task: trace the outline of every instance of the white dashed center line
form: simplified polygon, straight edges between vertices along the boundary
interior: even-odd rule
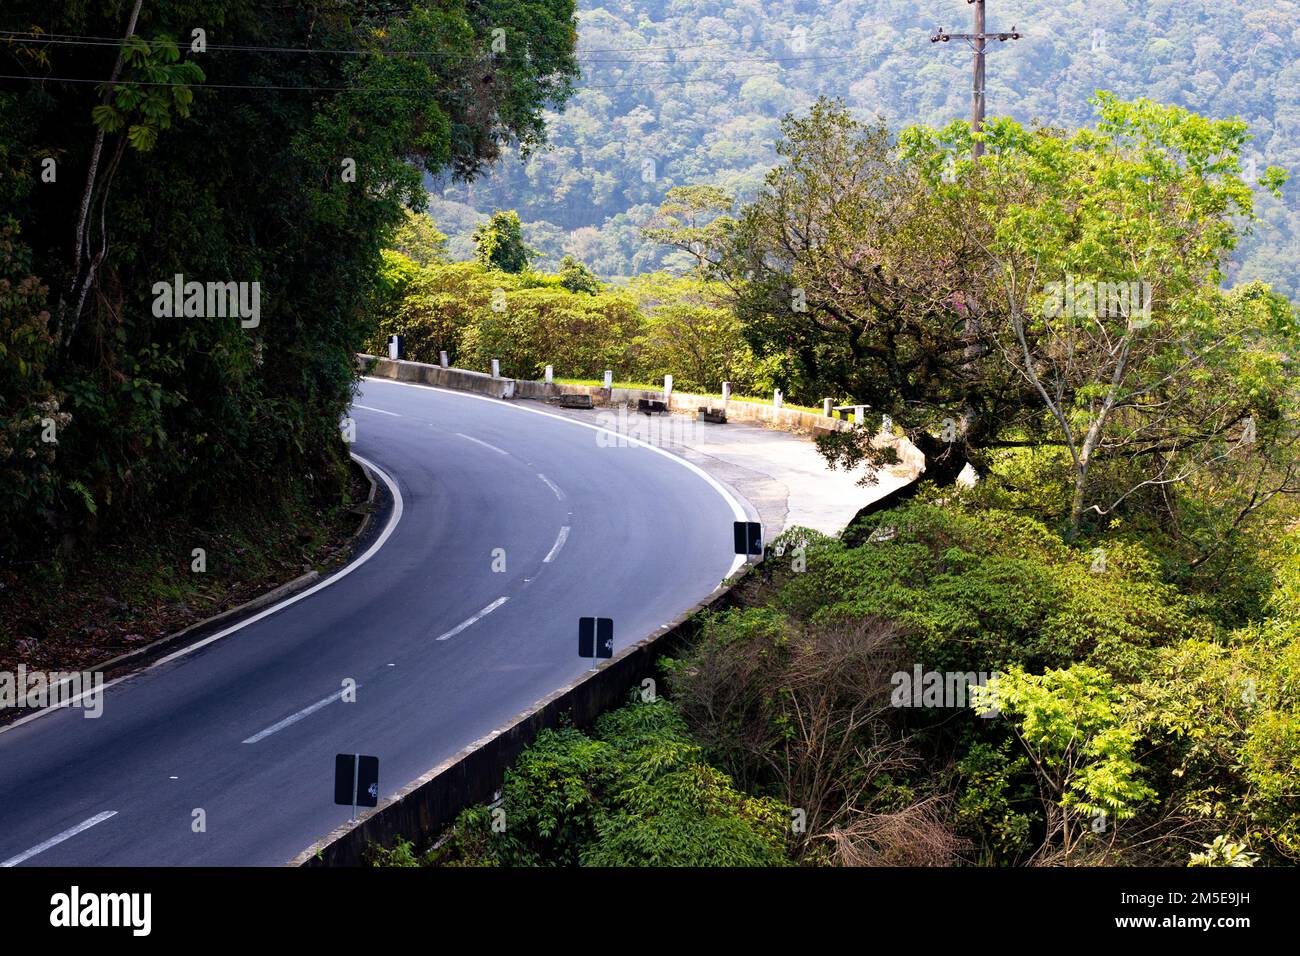
[[[558,500],[563,501],[565,496],[564,494],[558,486],[543,474],[538,473],[538,476],[553,492]]]
[[[479,612],[447,632],[436,638],[437,641],[444,641],[460,633],[508,601],[508,597],[502,596]]]
[[[402,417],[400,414],[366,405],[358,403],[354,403],[353,407],[367,410],[394,417]]]
[[[498,447],[482,440],[460,433],[455,433],[457,436],[487,448],[499,454],[508,455],[509,453]]]
[[[272,725],[241,742],[245,744],[253,744],[303,719],[342,697],[346,691],[340,690],[330,696],[307,707]]]
[[[104,811],[68,829],[24,852],[1,862],[0,868],[9,868],[17,865],[116,815],[118,811]]]

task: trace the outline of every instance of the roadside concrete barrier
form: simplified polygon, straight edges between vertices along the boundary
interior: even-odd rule
[[[468,391],[500,398],[531,399],[541,401],[556,400],[562,395],[589,395],[594,406],[625,406],[635,410],[642,400],[666,401],[669,411],[696,417],[701,406],[712,407],[717,398],[673,390],[668,393],[652,389],[612,388],[612,371],[605,371],[605,387],[562,384],[552,382],[497,378],[487,373],[390,359],[362,354],[357,358],[363,370],[369,365],[369,374],[379,377]],[[757,424],[815,436],[848,430],[863,422],[863,406],[839,406],[854,409],[854,422],[828,417],[823,414],[776,405],[738,400],[730,396],[730,383],[724,383],[723,408],[728,422]],[[894,444],[903,468],[918,472],[924,468],[924,455],[909,442],[882,430],[876,441]],[[671,376],[664,384],[671,387]]]

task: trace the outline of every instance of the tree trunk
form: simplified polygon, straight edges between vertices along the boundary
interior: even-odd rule
[[[1069,527],[1066,540],[1074,540],[1079,532],[1084,505],[1087,474],[1087,462],[1083,461],[1075,472],[1074,487],[1071,504]]]
[[[946,442],[924,431],[908,438],[925,456],[926,466],[921,478],[942,487],[951,486],[969,462],[964,443],[956,442]]]
[[[82,264],[86,254],[86,236],[105,135],[102,128],[97,128],[79,212],[75,234],[72,267],[72,280],[68,288],[76,297],[75,311],[69,316],[67,308],[67,292],[61,295],[54,325],[54,335],[57,347],[61,349],[70,345],[85,298],[84,289],[88,290],[88,283],[82,278]],[[111,86],[120,76],[123,63],[122,49],[120,48],[108,81],[110,88],[105,94],[102,102],[107,103],[112,94]],[[135,0],[123,40],[134,34],[143,0]],[[65,322],[69,327],[64,331]]]

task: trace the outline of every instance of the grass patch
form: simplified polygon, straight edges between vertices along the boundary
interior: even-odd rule
[[[612,388],[663,392],[662,383],[656,384],[615,381]],[[558,384],[598,387],[603,387],[603,379],[589,379],[557,378],[553,381]]]

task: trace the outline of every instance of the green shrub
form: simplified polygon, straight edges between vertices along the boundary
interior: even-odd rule
[[[855,548],[828,538],[809,545],[807,573],[788,575],[775,598],[775,606],[816,623],[881,618],[901,624],[911,649],[927,669],[992,671],[1018,662],[1032,669],[1092,660],[1123,674],[1139,673],[1154,648],[1206,630],[1186,612],[1184,599],[1161,581],[1157,562],[1138,545],[1122,541],[1087,551],[1069,547],[1055,534],[1032,519],[992,510],[980,511],[956,505],[918,503],[874,517],[868,529],[871,540]]]
[[[786,864],[785,844],[791,810],[774,800],[752,798],[737,790],[726,775],[709,766],[674,707],[663,699],[650,703],[635,702],[600,717],[590,737],[572,728],[544,731],[507,772],[499,808],[475,807],[462,812],[438,849],[427,857],[427,862],[448,865],[557,866],[770,866]],[[377,860],[382,865],[404,865],[400,847]]]

